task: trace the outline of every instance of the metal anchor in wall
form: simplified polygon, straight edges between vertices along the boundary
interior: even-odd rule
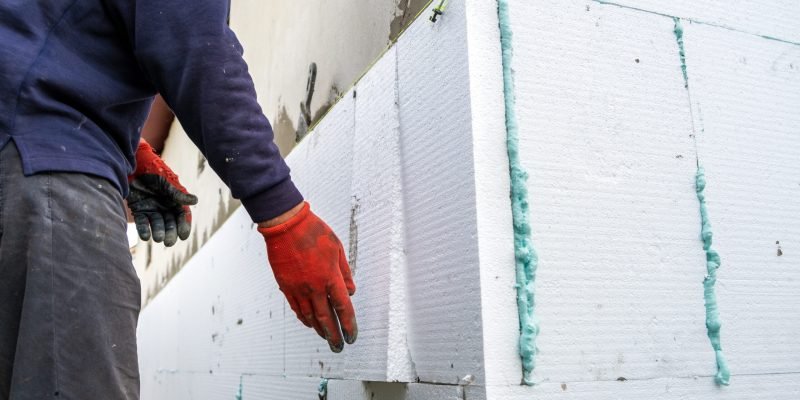
[[[296,133],[296,142],[300,142],[307,134],[312,121],[310,108],[315,88],[315,84],[317,73],[317,67],[316,63],[312,62],[309,67],[309,71],[306,89],[306,94],[305,101],[300,103],[300,115],[298,121]]]

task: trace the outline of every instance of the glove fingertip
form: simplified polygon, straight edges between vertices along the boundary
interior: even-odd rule
[[[138,234],[140,239],[143,241],[149,241],[151,237],[149,230],[148,231],[138,230]]]
[[[180,188],[171,185],[167,188],[172,198],[178,203],[183,206],[196,205],[198,201],[198,197],[190,193],[186,192],[182,187]]]
[[[350,332],[346,331],[343,330],[343,333],[344,339],[346,343],[351,345],[355,343],[357,339],[358,335],[358,329],[359,328],[355,327],[350,330]]]
[[[181,191],[180,196],[177,197],[178,201],[181,205],[195,205],[199,202],[198,197],[192,194],[186,193],[182,193]]]
[[[165,234],[164,241],[164,245],[167,247],[171,247],[176,244],[178,239],[177,233],[176,231],[174,232],[169,232]]]
[[[146,241],[150,240],[151,236],[151,232],[148,220],[146,216],[135,215],[134,217],[136,225],[138,235],[142,241]]]
[[[182,240],[187,240],[190,235],[191,231],[191,225],[187,223],[182,223],[178,225],[178,237]]]
[[[350,296],[354,295],[356,291],[356,286],[353,279],[352,272],[347,259],[344,253],[343,248],[340,248],[339,254],[340,252],[339,263],[340,271],[344,280],[347,291]]]
[[[154,242],[160,243],[164,242],[165,238],[166,235],[164,230],[153,229],[152,234],[152,238]]]
[[[177,221],[177,227],[178,237],[182,240],[186,240],[190,236],[191,230],[191,212],[187,206],[183,206],[182,212],[178,214]]]

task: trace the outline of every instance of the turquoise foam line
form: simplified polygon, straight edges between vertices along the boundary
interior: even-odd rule
[[[539,331],[539,324],[534,312],[535,281],[538,258],[531,239],[531,227],[529,221],[529,211],[527,183],[528,176],[521,164],[519,152],[519,129],[516,116],[515,87],[512,66],[513,53],[512,32],[509,15],[508,0],[498,0],[498,12],[501,40],[507,137],[507,144],[511,183],[510,195],[511,199],[514,236],[515,253],[517,300],[520,328],[519,353],[522,361],[523,381],[526,385],[534,385],[533,374],[537,350],[536,341]]]
[[[243,377],[240,377],[240,385],[239,385],[237,393],[235,397],[236,400],[243,400]]]
[[[715,285],[717,278],[717,271],[722,263],[719,253],[711,247],[713,235],[704,194],[706,183],[703,167],[698,167],[696,178],[696,191],[700,206],[701,222],[702,220],[701,236],[703,243],[703,248],[706,254],[706,262],[707,274],[703,281],[707,333],[715,353],[717,368],[715,380],[719,385],[730,385],[730,373],[722,351],[720,334],[721,324],[715,289]]]
[[[323,400],[327,398],[328,388],[328,384],[329,380],[325,378],[322,378],[320,382],[318,387],[318,391],[319,399]]]
[[[684,85],[688,90],[688,77],[686,64],[685,57],[685,51],[683,37],[683,29],[682,24],[680,19],[676,17],[673,17],[674,25],[674,32],[679,48],[679,52],[681,64],[681,68],[683,76],[684,81]]]
[[[703,248],[706,254],[706,262],[707,274],[703,281],[707,334],[714,350],[717,368],[715,380],[718,385],[730,385],[730,373],[721,348],[720,333],[721,326],[715,288],[717,277],[717,271],[722,263],[718,252],[712,248],[712,231],[707,208],[704,191],[706,184],[704,170],[700,165],[698,156],[698,161],[696,177],[696,192],[700,204],[701,224],[701,236],[703,243]],[[674,33],[678,46],[682,73],[685,87],[688,93],[689,88],[685,49],[683,36],[684,32],[681,20],[673,16],[674,26]],[[692,115],[693,133],[694,131],[694,116]],[[690,111],[691,113],[691,97],[689,93]]]

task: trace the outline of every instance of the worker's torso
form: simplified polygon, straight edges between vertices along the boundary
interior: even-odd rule
[[[26,174],[50,170],[84,172],[106,177],[125,190],[125,177],[129,172],[142,123],[147,113],[154,91],[137,64],[126,29],[117,24],[102,0],[1,0],[0,5],[0,146],[13,138],[22,155]]]

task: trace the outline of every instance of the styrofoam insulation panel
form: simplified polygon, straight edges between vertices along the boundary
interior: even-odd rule
[[[651,397],[660,392],[649,382],[667,381],[663,397],[720,398],[752,398],[754,392],[776,398],[793,398],[799,389],[789,376],[798,372],[797,314],[787,315],[798,306],[797,271],[790,272],[786,249],[795,244],[799,222],[794,199],[798,191],[798,86],[797,62],[798,46],[722,28],[684,22],[692,112],[682,78],[672,18],[636,10],[578,2],[513,2],[515,65],[518,110],[523,137],[528,144],[523,156],[529,172],[535,243],[541,258],[537,295],[542,328],[537,375],[543,383],[534,388],[491,386],[486,389],[491,398],[527,398],[552,392],[564,397],[559,383],[601,381],[586,391],[585,398],[603,398],[602,388],[608,380],[607,397]],[[705,271],[699,239],[699,219],[693,185],[695,156],[692,143],[693,125],[700,138],[700,162],[723,178],[708,176],[707,198],[718,197],[710,188],[720,179],[718,206],[709,204],[716,246],[724,257],[717,291],[723,315],[723,345],[736,380],[747,386],[753,373],[785,385],[773,390],[767,384],[739,392],[713,385],[714,357],[705,334],[701,281]],[[635,380],[645,380],[631,391],[623,385]],[[775,254],[780,235],[783,257]],[[733,265],[740,256],[739,277]],[[713,137],[710,120],[719,128]],[[763,207],[766,200],[781,207]],[[713,168],[716,156],[722,168]]]
[[[610,381],[554,382],[543,383],[534,387],[512,386],[491,387],[486,389],[492,394],[491,399],[514,400],[592,400],[615,399],[650,399],[713,400],[797,399],[800,394],[800,374],[737,375],[731,386],[721,388],[714,383],[713,379],[665,377],[647,380]]]
[[[495,1],[467,0],[466,8],[470,94],[471,110],[481,110],[472,114],[472,126],[476,208],[476,222],[479,234],[477,239],[480,266],[481,305],[483,324],[483,358],[486,385],[518,385],[521,380],[521,366],[518,349],[519,337],[519,324],[516,297],[516,276],[514,266],[514,239],[509,198],[510,188],[506,134],[502,66],[499,29],[497,17],[497,5]]]
[[[166,374],[239,374],[280,377],[297,377],[342,376],[344,354],[333,354],[324,340],[298,322],[277,287],[268,265],[264,242],[244,210],[240,208],[220,229],[163,291],[144,309],[140,321],[139,334],[143,388],[149,388]],[[351,164],[354,111],[351,97],[349,101],[345,99],[313,136],[293,153],[295,172],[295,181],[315,210],[338,233],[346,249],[349,244]],[[307,165],[320,170],[303,170],[304,157],[312,157],[315,161]]]
[[[246,372],[256,374],[282,376],[284,372],[284,323],[287,311],[291,314],[268,269],[263,239],[255,230],[246,213],[242,210],[236,212],[207,245],[190,262],[191,269],[186,273],[181,273],[142,312],[139,324],[140,363],[144,388],[164,374],[187,373],[213,374]]]
[[[349,239],[351,200],[352,168],[353,157],[352,150],[355,116],[355,103],[351,92],[348,92],[318,128],[313,135],[308,136],[304,142],[296,147],[287,160],[292,171],[293,180],[312,208],[338,235],[345,249],[349,248]],[[344,353],[335,354],[330,351],[327,342],[319,338],[315,331],[293,321],[286,324],[286,375],[291,376],[325,376],[339,378],[343,376]]]
[[[445,16],[436,25],[421,19],[411,26],[397,43],[401,146],[403,158],[403,187],[406,235],[405,245],[407,264],[409,303],[409,344],[418,377],[424,382],[457,383],[460,378],[469,374],[482,378],[482,332],[475,196],[475,182],[471,125],[472,110],[470,106],[467,40],[465,33],[465,2],[458,1],[449,3]]]
[[[165,372],[160,373],[156,380],[142,386],[141,399],[184,399],[201,400],[224,399],[235,399],[241,376],[230,374],[218,374],[183,372]]]
[[[521,158],[530,175],[528,185],[534,244],[539,254],[536,310],[541,326],[535,379],[542,383],[655,379],[666,376],[675,377],[712,376],[715,371],[714,354],[706,336],[702,281],[705,274],[704,254],[699,239],[700,223],[694,186],[695,162],[690,115],[671,18],[610,6],[593,5],[588,12],[584,1],[539,0],[514,3],[510,9],[514,35],[514,55]]]
[[[706,195],[714,233],[714,242],[722,260],[717,291],[722,321],[722,345],[735,380],[737,374],[800,373],[800,337],[796,334],[800,327],[800,203],[800,66],[800,46],[777,42],[697,24],[684,24],[688,77],[699,147],[699,158],[706,171]]]
[[[484,388],[479,386],[438,385],[432,384],[405,383],[367,382],[332,380],[328,384],[328,393],[327,400],[482,400],[486,399]]]
[[[685,0],[662,1],[656,0],[599,0],[598,3],[609,3],[687,19],[724,28],[745,32],[755,35],[769,37],[800,44],[800,2],[792,0],[765,0],[755,1],[733,0],[705,0],[701,1]]]
[[[314,400],[318,399],[320,378],[293,377],[289,376],[285,377],[259,376],[244,376],[240,382],[241,388],[241,400],[286,400],[291,399]],[[234,395],[238,394],[238,386],[237,390],[214,398],[214,400],[221,399],[233,399],[240,400]]]
[[[414,381],[416,377],[411,360],[406,338],[408,315],[406,281],[404,212],[403,208],[399,118],[397,103],[397,65],[396,48],[392,48],[359,83],[356,89],[355,131],[353,141],[353,174],[350,237],[350,245],[351,264],[359,285],[355,300],[359,314],[359,345],[347,350],[347,376],[353,379],[377,381]]]
[[[229,374],[209,374],[182,372],[180,373],[166,374],[153,386],[144,386],[141,395],[141,399],[177,399],[208,400],[235,399],[280,400],[293,399],[314,400],[318,399],[318,394],[319,379],[309,378],[278,377]]]

